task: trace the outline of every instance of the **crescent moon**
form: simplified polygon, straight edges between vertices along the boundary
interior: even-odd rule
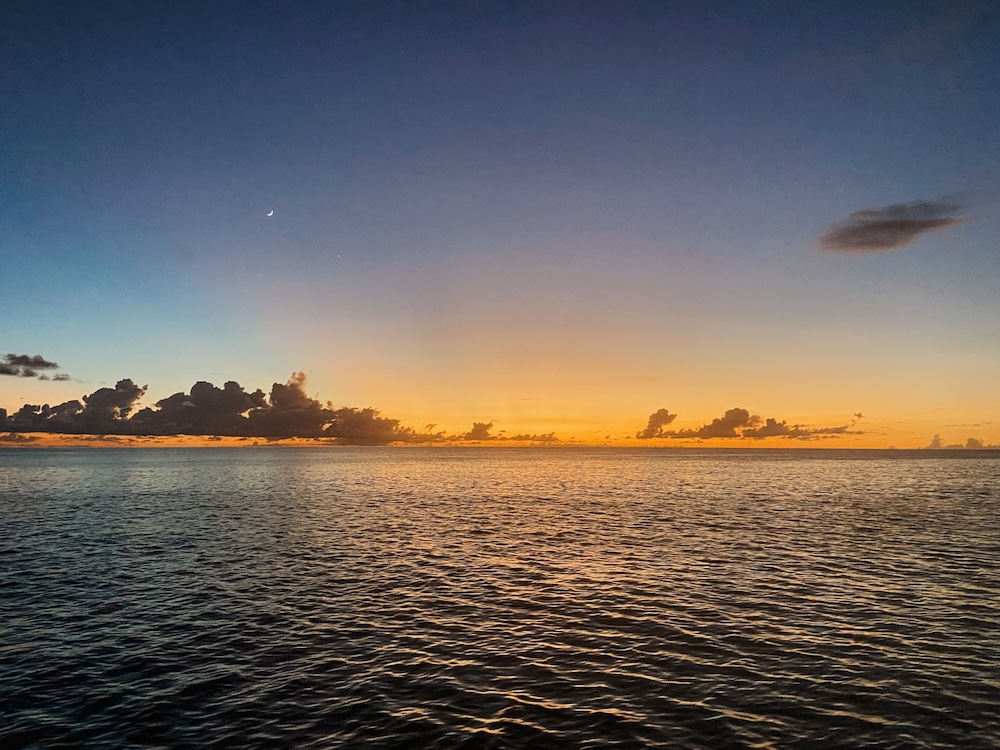
[[[269,217],[273,216],[274,212],[272,208],[266,215],[268,217]]]

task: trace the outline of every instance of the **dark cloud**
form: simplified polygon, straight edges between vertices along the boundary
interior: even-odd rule
[[[0,431],[73,434],[166,436],[186,435],[266,438],[273,441],[288,438],[323,438],[339,444],[364,445],[382,445],[394,442],[430,442],[443,439],[443,434],[418,433],[400,425],[399,420],[383,417],[376,409],[334,408],[311,397],[305,392],[305,374],[294,372],[286,384],[275,383],[267,395],[260,389],[250,392],[234,381],[228,381],[221,389],[205,381],[196,382],[188,392],[179,392],[160,400],[152,406],[135,411],[137,403],[146,390],[127,379],[119,381],[114,388],[101,388],[79,401],[69,401],[53,407],[26,404],[12,414],[0,409]]]
[[[747,428],[742,431],[741,436],[759,439],[770,437],[802,437],[805,433],[797,426],[789,426],[786,421],[779,421],[772,418],[767,418],[760,426]]]
[[[800,425],[788,425],[786,421],[778,421],[772,418],[768,418],[760,426],[742,430],[741,437],[759,439],[770,437],[782,437],[800,439],[810,439],[814,437],[853,434],[861,434],[860,431],[851,431],[852,424],[820,428],[812,428]]]
[[[118,382],[114,388],[102,388],[83,398],[83,403],[74,400],[52,407],[26,404],[0,422],[0,431],[106,434],[119,434],[131,432],[128,426],[128,417],[140,397],[145,393],[146,386],[139,387],[127,379]]]
[[[144,408],[131,419],[131,426],[141,434],[169,435],[184,434],[209,435],[248,435],[249,418],[248,414],[252,409],[264,407],[266,403],[266,396],[260,389],[248,394],[236,381],[228,381],[221,390],[208,382],[200,381],[193,385],[189,393],[179,392],[157,402],[154,408]]]
[[[294,373],[286,384],[274,383],[269,396],[259,389],[249,393],[238,382],[228,381],[221,389],[203,380],[194,384],[189,393],[178,392],[137,413],[130,422],[131,432],[149,435],[182,435],[250,436],[270,438],[323,437],[326,426],[334,420],[334,409],[308,396],[304,390],[305,378],[304,373]]]
[[[60,369],[56,362],[47,360],[40,355],[28,355],[8,353],[2,356],[0,363],[0,375],[30,378],[37,378],[43,380],[68,380],[70,376],[63,374],[57,374],[52,376],[38,371],[43,370],[49,370]]]
[[[527,442],[548,444],[562,442],[553,432],[540,434],[520,433],[508,435],[505,430],[500,430],[498,435],[493,435],[494,422],[474,422],[471,429],[467,433],[447,436],[440,432],[432,437],[436,440],[450,442],[459,442],[468,441],[481,442],[485,441],[496,442]]]
[[[672,414],[666,409],[661,408],[649,416],[647,426],[636,434],[636,439],[651,439],[663,436],[663,427],[671,423],[676,418],[677,414]]]
[[[824,250],[838,251],[876,252],[896,249],[908,246],[924,233],[961,223],[965,218],[953,215],[962,208],[957,204],[940,201],[917,201],[904,204],[894,204],[878,209],[864,209],[854,212],[848,220],[832,227],[819,241]]]
[[[741,437],[741,429],[756,427],[761,421],[759,417],[742,408],[734,408],[725,412],[723,416],[715,419],[711,422],[698,428],[664,433],[664,436],[674,438],[694,438],[705,439]]]
[[[32,368],[37,370],[40,369],[58,369],[59,365],[55,362],[46,360],[40,355],[24,355],[6,354],[5,359],[7,364]]]
[[[666,431],[656,424],[656,420],[669,417],[668,422],[672,422],[676,416],[662,409],[652,415],[646,428],[635,435],[640,439],[660,438],[677,439],[696,439],[703,440],[733,438],[760,439],[775,437],[806,440],[824,436],[831,436],[864,433],[851,429],[860,417],[860,412],[849,424],[830,427],[815,428],[796,424],[790,426],[787,421],[770,418],[764,419],[742,408],[734,408],[728,410],[720,417],[697,428]]]
[[[267,405],[252,410],[249,415],[249,428],[252,435],[270,437],[322,437],[324,427],[333,419],[334,414],[329,404],[325,405],[307,395],[304,389],[306,376],[303,372],[294,373],[286,384],[273,384]]]
[[[348,445],[384,445],[394,442],[432,442],[436,435],[415,433],[412,429],[401,427],[399,420],[382,417],[379,411],[372,408],[358,409],[344,407],[333,412],[333,421],[326,427],[324,435],[335,438],[338,443]]]
[[[473,441],[483,441],[497,439],[489,433],[494,424],[492,421],[487,423],[481,422],[474,422],[470,431],[464,435],[461,439]]]
[[[88,396],[84,397],[84,415],[88,414],[98,421],[105,420],[122,420],[126,419],[136,403],[146,391],[147,386],[138,387],[131,379],[124,379],[119,381],[114,388],[101,388]]]

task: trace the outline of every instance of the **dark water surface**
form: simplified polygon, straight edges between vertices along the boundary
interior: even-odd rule
[[[0,451],[0,743],[5,747],[381,747],[1000,748],[1000,459],[995,455],[886,452],[728,452],[591,449],[45,449]]]

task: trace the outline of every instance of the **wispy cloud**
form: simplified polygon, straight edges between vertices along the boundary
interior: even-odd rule
[[[910,245],[919,237],[928,232],[945,228],[964,222],[964,218],[955,214],[962,208],[956,203],[943,201],[917,201],[909,203],[889,205],[883,208],[867,208],[854,212],[849,219],[830,228],[820,241],[821,248],[832,251],[875,252],[897,249]]]

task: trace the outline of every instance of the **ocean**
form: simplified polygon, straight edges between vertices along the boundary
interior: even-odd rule
[[[987,452],[528,448],[261,448],[180,449],[0,449],[0,743],[3,747],[590,748],[998,748],[1000,732],[1000,454]]]

